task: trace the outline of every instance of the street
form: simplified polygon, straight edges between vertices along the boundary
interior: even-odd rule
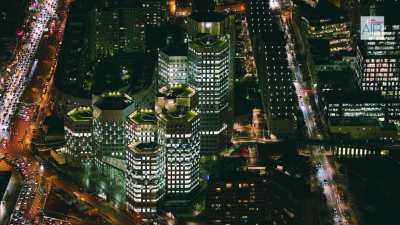
[[[12,121],[17,111],[18,103],[31,77],[30,76],[34,71],[36,64],[34,61],[44,33],[50,20],[55,14],[58,4],[57,0],[48,0],[44,1],[41,1],[31,13],[27,23],[29,27],[25,30],[29,30],[25,34],[25,39],[23,44],[17,47],[14,59],[7,68],[11,75],[5,83],[4,91],[4,95],[1,96],[0,103],[0,108],[1,112],[0,117],[0,140],[9,140],[11,128],[13,126]]]
[[[308,57],[302,57],[306,60],[299,63],[298,54],[305,54],[304,43],[300,45],[296,40],[305,41],[299,32],[295,32],[296,21],[293,21],[293,8],[289,5],[285,5],[280,1],[274,1],[274,5],[273,9],[280,19],[281,25],[284,32],[287,43],[286,44],[287,56],[289,67],[293,73],[294,79],[293,83],[297,97],[299,107],[302,112],[304,120],[307,130],[307,134],[310,139],[321,140],[328,135],[323,130],[323,120],[320,116],[316,103],[318,98],[314,89],[308,89],[312,87],[311,80],[312,73],[309,66],[310,62]],[[311,160],[317,169],[317,178],[322,188],[328,203],[328,207],[333,210],[333,220],[335,225],[348,225],[349,221],[344,214],[345,208],[334,179],[335,170],[332,165],[327,156],[328,153],[323,149],[316,147],[311,147],[312,156]]]

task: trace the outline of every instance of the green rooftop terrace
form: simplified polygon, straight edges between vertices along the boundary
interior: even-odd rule
[[[159,154],[161,150],[160,146],[156,143],[155,142],[145,143],[139,143],[135,142],[129,145],[128,146],[128,150],[136,153],[137,154],[143,155],[147,155],[149,156]]]
[[[91,107],[77,107],[70,111],[67,115],[68,118],[75,122],[88,122],[92,121],[93,113]]]
[[[165,111],[161,114],[160,113],[160,118],[165,120],[168,121],[176,121],[174,122],[185,121],[189,122],[191,121],[195,118],[198,117],[198,113],[194,112],[196,111],[186,110],[182,111],[180,110],[175,111],[177,112]]]
[[[215,51],[226,46],[227,48],[227,41],[224,39],[217,36],[205,34],[202,34],[196,38],[195,37],[195,41],[191,42],[192,47],[197,49],[202,48],[210,48],[208,49],[218,48],[213,50]]]
[[[171,97],[188,97],[192,96],[195,92],[193,89],[185,85],[177,84],[175,85],[166,86],[162,88],[161,87],[159,94],[160,96]]]
[[[138,124],[156,124],[157,122],[156,115],[155,117],[155,112],[152,110],[143,110],[139,111],[136,111],[129,116],[129,119],[134,122]]]

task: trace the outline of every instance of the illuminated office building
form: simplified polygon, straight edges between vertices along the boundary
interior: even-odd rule
[[[68,161],[73,163],[77,163],[91,158],[95,156],[92,146],[92,109],[89,107],[77,107],[72,110],[66,115],[64,125],[66,146]]]
[[[186,84],[187,82],[188,71],[187,70],[187,46],[183,44],[179,44],[171,43],[170,45],[163,49],[159,51],[158,60],[159,84],[160,87],[170,84]]]
[[[325,40],[328,42],[330,55],[334,55],[340,53],[340,52],[351,51],[352,47],[351,35],[350,30],[350,19],[346,16],[345,12],[330,3],[325,1],[320,1],[315,8],[309,7],[304,16],[301,17],[304,24],[306,28],[308,35],[309,39]]]
[[[370,92],[363,92],[365,93],[353,94],[350,95],[342,93],[334,94],[335,93],[325,94],[324,98],[325,104],[325,109],[326,115],[328,120],[334,119],[351,120],[368,120],[375,119],[380,121],[395,122],[400,121],[400,99],[388,99]]]
[[[359,85],[363,91],[373,91],[378,92],[382,95],[389,98],[400,98],[400,22],[390,24],[390,22],[385,20],[385,40],[365,41],[360,41],[357,48],[356,71]]]
[[[145,216],[155,215],[157,211],[157,205],[165,194],[165,149],[155,142],[132,142],[128,147],[126,154],[126,165],[127,169],[125,175],[125,186],[128,209],[131,213],[138,213]]]
[[[97,154],[97,159],[96,161],[102,174],[109,178],[117,184],[123,184],[123,174],[126,168],[124,162],[127,143],[127,138],[126,121],[128,117],[134,110],[133,101],[127,96],[117,92],[110,92],[102,95],[100,99],[93,104],[93,146]]]
[[[159,144],[165,149],[166,157],[166,184],[167,194],[171,195],[186,196],[192,192],[199,184],[199,166],[200,152],[199,117],[197,113],[192,110],[191,106],[195,105],[197,96],[194,90],[186,86],[180,85],[171,85],[160,89],[158,97],[156,99],[156,106],[155,110],[157,114],[159,130]]]
[[[194,40],[198,34],[208,34],[218,36],[222,36],[228,41],[229,49],[229,70],[230,88],[233,92],[233,80],[235,68],[234,67],[234,61],[236,49],[235,21],[235,17],[233,16],[217,12],[213,11],[199,11],[194,13],[189,17],[187,26],[187,30],[189,38],[189,42]]]
[[[145,143],[156,142],[157,140],[157,119],[153,110],[149,109],[142,109],[136,111],[129,115],[126,124],[127,128],[127,137],[128,143],[136,142],[141,143],[141,142]]]
[[[217,36],[205,34],[197,37],[189,43],[188,62],[189,60],[189,84],[195,89],[198,94],[199,98],[197,110],[200,116],[201,148],[202,154],[210,154],[215,153],[223,149],[227,146],[227,130],[228,118],[227,114],[229,105],[230,93],[229,70],[229,41],[223,36]]]
[[[227,128],[226,133],[227,135],[226,140],[231,138],[233,123],[234,93],[235,62],[236,50],[236,39],[235,16],[231,14],[220,13],[215,11],[215,1],[206,1],[200,0],[198,2],[198,6],[194,6],[194,11],[188,18],[187,28],[189,43],[195,40],[199,34],[205,34],[214,35],[226,40],[228,43],[229,48],[228,71],[228,106],[225,115]],[[209,153],[215,152],[214,150],[210,150]],[[202,153],[206,152],[203,147]]]

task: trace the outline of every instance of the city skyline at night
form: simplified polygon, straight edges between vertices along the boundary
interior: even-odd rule
[[[400,224],[400,217],[397,212],[400,195],[397,175],[400,171],[400,0],[2,0],[0,7],[0,224],[21,225],[207,225],[211,224],[252,225],[394,225]]]

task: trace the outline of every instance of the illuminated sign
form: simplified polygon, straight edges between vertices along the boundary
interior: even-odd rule
[[[385,40],[384,33],[384,17],[382,16],[362,16],[361,19],[360,34],[361,32],[361,40]]]

